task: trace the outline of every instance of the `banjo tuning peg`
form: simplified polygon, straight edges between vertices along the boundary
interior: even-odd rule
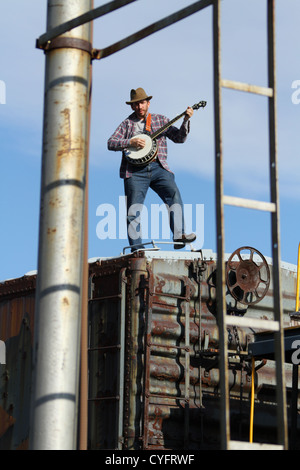
[[[196,110],[200,108],[201,107],[205,107],[207,103],[206,101],[200,101],[200,102],[194,105],[193,108],[194,109]]]

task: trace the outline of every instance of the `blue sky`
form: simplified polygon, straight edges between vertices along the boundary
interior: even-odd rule
[[[192,211],[191,225],[194,230],[196,225],[196,207],[204,207],[203,248],[216,250],[215,233],[213,82],[212,39],[212,6],[204,10],[163,30],[124,50],[100,61],[93,61],[93,84],[89,176],[89,257],[118,256],[127,244],[118,225],[116,238],[99,239],[97,229],[103,220],[102,211],[108,207],[114,207],[119,218],[119,202],[123,195],[123,183],[119,176],[120,153],[107,151],[107,140],[120,122],[129,114],[130,108],[126,104],[131,88],[144,87],[147,93],[153,95],[150,111],[173,117],[200,100],[207,100],[207,107],[195,112],[191,122],[191,132],[185,145],[169,144],[169,164],[174,173],[184,201]],[[35,40],[46,31],[47,0],[11,0],[0,4],[0,69],[1,229],[0,280],[17,277],[37,268],[40,191],[40,176],[42,153],[44,74],[45,57],[43,52],[35,48]],[[299,127],[300,95],[299,32],[300,2],[293,0],[276,0],[276,39],[278,118],[278,147],[282,261],[296,264],[300,235],[298,214],[300,203],[299,168]],[[267,122],[267,98],[224,89],[223,94],[224,181],[226,194],[260,200],[269,200]],[[266,0],[222,0],[222,77],[263,86],[267,86],[266,47]],[[140,0],[94,22],[94,48],[103,48],[188,5],[193,4],[192,0]],[[271,256],[270,229],[270,214],[243,209],[225,208],[225,251],[230,253],[242,246],[252,246],[267,256]],[[161,202],[155,194],[149,193],[146,203],[148,209]],[[95,0],[95,7],[107,3]],[[173,249],[171,244],[163,249]]]

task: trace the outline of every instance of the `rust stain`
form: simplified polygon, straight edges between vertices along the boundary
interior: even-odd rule
[[[153,426],[154,430],[158,430],[160,431],[162,427],[163,418],[162,417],[162,413],[159,407],[156,406],[155,408],[154,417]]]
[[[71,131],[70,114],[70,110],[67,108],[60,112],[64,116],[64,120],[63,129],[64,133],[58,135],[58,142],[59,140],[61,146],[61,150],[58,150],[57,155],[57,157],[60,157],[64,155],[69,153],[71,148]]]
[[[66,108],[60,112],[63,117],[63,121],[60,127],[60,132],[57,137],[58,142],[57,159],[57,171],[59,172],[61,168],[62,162],[64,158],[74,156],[77,158],[77,166],[76,173],[80,171],[81,165],[81,157],[83,156],[84,138],[76,136],[76,132],[73,132],[74,136],[72,136],[71,116],[71,112],[69,108]]]
[[[28,450],[29,446],[29,439],[27,438],[26,440],[22,441],[20,445],[17,448],[17,450]]]
[[[0,437],[2,437],[8,429],[12,426],[13,426],[16,421],[16,419],[15,419],[10,415],[0,406]]]
[[[60,206],[62,202],[61,199],[56,196],[55,196],[49,200],[49,206],[54,207],[52,208],[58,207]]]
[[[12,284],[8,283],[6,291],[1,295],[5,295],[9,296],[0,303],[0,339],[5,342],[10,338],[18,335],[23,322],[25,313],[27,312],[28,318],[28,325],[26,326],[30,331],[33,338],[35,301],[35,296],[34,292],[36,279],[35,276],[33,282],[29,277],[27,282],[26,278],[21,278],[19,281]]]

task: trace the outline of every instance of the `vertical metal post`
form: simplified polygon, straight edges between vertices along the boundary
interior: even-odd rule
[[[296,293],[296,297],[295,312],[298,312],[299,310],[299,296],[300,278],[300,242],[298,245],[298,250],[297,267],[297,276]]]
[[[284,365],[284,331],[281,286],[280,245],[280,225],[279,204],[278,181],[277,142],[277,103],[275,49],[275,0],[268,0],[267,5],[268,45],[268,86],[273,89],[273,98],[269,100],[269,132],[270,170],[271,202],[276,204],[277,210],[271,214],[272,246],[273,270],[274,318],[280,323],[280,329],[274,333],[275,343],[276,379],[277,407],[278,437],[278,442],[282,444],[286,450],[288,446],[287,431],[287,417],[286,394],[285,372]]]
[[[90,75],[91,58],[89,49],[91,38],[91,25],[88,23],[64,34],[49,44],[46,54],[43,145],[38,270],[38,281],[36,295],[36,314],[33,367],[34,373],[31,419],[30,448],[45,450],[61,449],[70,450],[76,448],[77,437],[78,384],[80,365],[80,340],[82,285],[82,277],[87,163],[89,128]],[[91,0],[48,0],[47,11],[47,31],[91,9]]]
[[[292,394],[290,404],[290,431],[289,446],[288,450],[296,450],[297,438],[297,428],[298,406],[298,371],[299,367],[297,364],[293,364],[292,369]]]
[[[220,0],[215,0],[213,7],[213,30],[214,52],[214,80],[215,134],[215,174],[216,196],[216,214],[217,236],[217,283],[216,287],[217,303],[217,320],[219,329],[220,345],[220,358],[221,416],[221,443],[222,449],[227,449],[227,445],[230,439],[229,412],[229,397],[227,357],[228,357],[227,337],[227,333],[225,320],[226,316],[226,296],[225,263],[224,256],[225,250],[223,185],[223,163],[222,138],[221,77],[221,49],[220,40],[221,4]]]
[[[80,423],[79,430],[79,450],[87,450],[88,446],[88,305],[89,295],[88,291],[89,277],[88,252],[88,190],[89,180],[88,176],[89,156],[89,142],[91,115],[91,96],[90,94],[88,114],[88,134],[86,162],[86,177],[85,181],[86,185],[85,198],[85,209],[83,255],[82,297],[81,331],[81,344],[80,377],[80,410],[79,419]],[[89,34],[91,43],[92,43],[93,33],[93,22],[91,22]],[[92,67],[91,65],[89,70],[90,78],[90,88],[92,81]],[[94,0],[90,0],[92,10],[94,7]]]
[[[184,350],[185,358],[185,397],[184,420],[184,449],[189,449],[190,441],[189,423],[190,407],[190,345],[190,290],[188,284],[186,287],[186,298],[184,302],[185,320],[185,346]]]

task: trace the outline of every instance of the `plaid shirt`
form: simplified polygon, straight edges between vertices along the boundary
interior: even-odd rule
[[[160,135],[156,139],[158,147],[157,157],[164,168],[170,171],[167,161],[167,138],[176,143],[184,143],[190,130],[190,120],[183,122],[179,130],[176,126],[171,126]],[[136,115],[133,113],[125,119],[118,127],[108,141],[108,149],[115,151],[122,151],[129,146],[130,139],[134,136],[134,132],[136,120]],[[169,122],[169,119],[164,116],[151,113],[151,133],[155,132]],[[129,178],[132,174],[132,165],[128,162],[123,155],[120,168],[120,178]]]

